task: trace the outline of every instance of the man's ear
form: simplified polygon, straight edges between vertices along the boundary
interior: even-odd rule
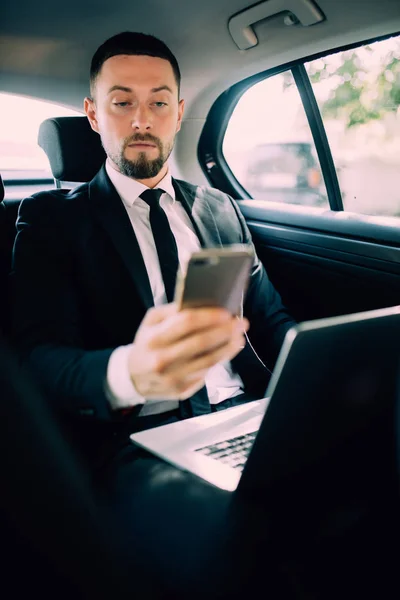
[[[84,100],[84,110],[86,114],[92,129],[96,132],[99,133],[99,129],[98,124],[96,113],[96,106],[95,102],[92,98],[88,97],[87,96]]]
[[[178,107],[178,118],[176,130],[176,134],[181,128],[182,120],[184,112],[184,109],[185,103],[183,99],[182,98],[179,102]]]

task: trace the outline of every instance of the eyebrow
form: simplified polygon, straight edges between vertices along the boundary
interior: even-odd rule
[[[172,95],[173,93],[173,92],[171,88],[167,85],[162,85],[162,86],[155,88],[154,87],[151,91],[152,93],[156,93],[160,91],[169,91]]]
[[[124,86],[118,85],[114,85],[108,90],[108,94],[112,93],[112,92],[117,90],[127,92],[129,93],[132,92],[132,89]]]
[[[125,92],[130,93],[133,91],[131,88],[124,86],[118,85],[114,85],[109,89],[108,94],[109,94],[116,90]],[[171,88],[167,85],[162,85],[162,86],[155,88],[151,88],[151,93],[156,93],[162,91],[168,91],[172,94],[174,93],[173,92]]]

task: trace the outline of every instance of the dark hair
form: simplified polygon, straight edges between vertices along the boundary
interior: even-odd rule
[[[154,36],[137,32],[131,32],[127,31],[118,34],[108,39],[99,47],[92,58],[90,70],[90,84],[92,96],[97,78],[105,61],[110,58],[117,55],[139,55],[150,56],[164,59],[169,61],[172,67],[178,88],[178,95],[179,97],[181,76],[179,66],[175,57],[166,45],[166,44]]]

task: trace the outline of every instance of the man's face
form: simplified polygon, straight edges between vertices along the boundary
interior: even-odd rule
[[[172,150],[176,134],[180,129],[184,106],[184,100],[178,101],[178,89],[172,66],[167,60],[148,56],[120,55],[109,58],[103,65],[96,82],[93,101],[85,98],[85,110],[93,129],[99,133],[107,155],[121,173],[138,180],[151,179],[167,172],[166,162]]]

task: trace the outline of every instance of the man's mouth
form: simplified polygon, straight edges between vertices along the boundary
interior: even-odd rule
[[[156,145],[154,144],[149,143],[145,142],[135,142],[128,145],[129,147],[138,148],[156,148]]]

